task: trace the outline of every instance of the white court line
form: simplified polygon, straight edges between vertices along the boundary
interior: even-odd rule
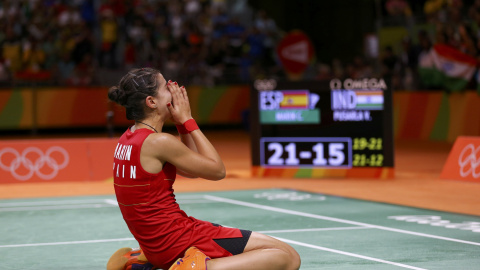
[[[104,199],[105,203],[112,205],[117,206],[119,205],[117,201],[112,199],[105,199],[105,201]]]
[[[363,259],[368,260],[379,262],[381,263],[393,265],[405,268],[419,270],[427,270],[425,269],[412,266],[404,264],[394,262],[380,259],[371,257],[343,251],[334,249],[327,248],[296,241],[277,237],[273,237],[281,241],[292,244],[311,248],[329,252],[336,253],[344,255]]]
[[[117,239],[110,239],[90,240],[78,241],[60,242],[40,243],[23,244],[5,245],[0,245],[0,248],[5,248],[24,247],[29,247],[46,246],[65,245],[80,244],[101,243],[110,242],[129,241],[136,240],[133,238],[119,238]]]
[[[101,243],[108,242],[125,241],[136,240],[133,238],[120,238],[116,239],[108,239],[90,240],[78,241],[60,242],[38,243],[25,244],[5,245],[0,245],[0,248],[27,247],[38,246],[44,246],[65,245],[78,244]],[[363,227],[335,227],[331,228],[316,228],[302,229],[282,230],[260,231],[257,232],[262,233],[275,233],[294,232],[315,231],[313,230],[320,231],[332,230],[345,229],[343,230],[352,229],[368,229]]]
[[[106,200],[102,199],[94,199],[90,200],[64,200],[50,201],[30,202],[18,202],[4,203],[0,203],[0,207],[8,207],[27,206],[31,206],[52,205],[57,205],[76,204],[97,203],[102,203]]]
[[[217,203],[219,202],[209,200],[205,200],[203,197],[203,200],[195,200],[187,199],[189,200],[180,199],[176,199],[177,203],[182,204],[192,204],[209,203]]]
[[[15,205],[11,205],[12,207],[0,207],[0,212],[11,212],[20,211],[51,210],[74,209],[78,209],[97,208],[110,207],[114,207],[118,206],[117,201],[112,199],[106,199],[102,200],[96,200],[97,204],[73,204],[61,205],[61,201],[57,201],[60,203],[52,203],[55,201],[51,201],[49,206],[48,204],[40,204],[36,207],[35,204],[27,204],[33,206],[29,207],[19,207]],[[210,203],[218,203],[210,200],[183,200],[181,199],[177,201],[180,204],[189,204]]]
[[[238,205],[254,208],[283,213],[293,215],[302,216],[316,219],[325,220],[343,223],[359,226],[372,228],[406,234],[448,241],[480,246],[480,243],[439,236],[427,234],[404,230],[386,227],[382,226],[359,222],[343,219],[313,214],[297,211],[280,208],[258,204],[246,202],[230,199],[214,196],[209,195],[205,195],[206,199]]]
[[[115,199],[86,199],[84,200],[66,200],[44,201],[21,202],[10,202],[0,203],[0,207],[8,207],[27,206],[31,206],[52,205],[56,205],[77,204],[98,203],[102,203],[108,200],[111,201],[115,201]],[[181,196],[176,196],[176,199],[181,201],[185,200],[200,199],[204,199],[204,195],[179,195]]]
[[[177,203],[182,204],[191,204],[208,203],[217,203],[217,202],[209,200],[204,200],[206,199],[201,200],[183,199],[177,199]],[[104,201],[105,203],[113,205],[118,206],[118,202],[116,200],[110,199],[105,199]]]
[[[204,195],[187,195],[184,194],[180,195],[175,195],[176,199],[204,199]]]
[[[371,229],[368,227],[334,227],[330,228],[316,228],[300,229],[280,230],[260,231],[257,232],[265,234],[272,233],[283,233],[300,232],[304,232],[323,231],[327,231],[346,230],[365,229]]]
[[[204,200],[181,199],[176,199],[177,203],[182,204],[191,204],[208,203],[219,203],[214,201],[208,200],[203,199],[205,198],[201,198]],[[105,199],[104,201],[105,203],[118,206],[118,202],[116,200],[110,199]]]
[[[42,210],[52,210],[73,209],[78,209],[97,208],[110,207],[114,207],[113,205],[109,204],[89,204],[85,205],[68,205],[48,206],[28,207],[22,207],[4,208],[0,208],[0,212],[5,212],[26,211],[30,211],[37,210],[35,211]]]

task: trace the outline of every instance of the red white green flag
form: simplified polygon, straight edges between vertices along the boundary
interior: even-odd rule
[[[447,90],[456,91],[465,89],[465,88],[474,75],[476,70],[477,62],[475,58],[447,45],[441,44],[437,44],[427,53],[420,56],[419,63],[419,74],[423,84],[428,87],[441,87]]]

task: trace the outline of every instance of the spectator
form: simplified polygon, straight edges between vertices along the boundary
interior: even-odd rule
[[[45,23],[42,18],[41,16],[35,16],[32,21],[32,22],[28,27],[28,31],[29,35],[35,39],[35,40],[40,41],[44,39],[47,34],[48,28],[45,28]]]
[[[0,6],[0,19],[6,19],[10,21],[14,21],[15,19],[19,17],[19,10],[20,12],[19,5],[20,3],[16,1],[12,0],[5,0],[2,6]]]
[[[213,7],[212,15],[213,35],[213,39],[218,39],[223,37],[225,33],[225,28],[229,20],[228,16],[225,9],[223,6]]]
[[[71,58],[71,54],[68,53],[64,53],[61,57],[57,64],[56,69],[56,79],[59,84],[63,84],[70,85],[74,83],[72,81],[75,68],[75,64]]]
[[[255,18],[254,26],[261,32],[267,35],[273,33],[275,33],[277,30],[276,24],[274,20],[269,17],[265,11],[266,10],[261,10],[259,11],[258,12],[256,20]]]
[[[185,14],[186,14],[188,18],[192,19],[199,15],[199,14],[201,11],[201,5],[199,1],[200,0],[185,0]]]
[[[400,17],[407,16],[411,15],[411,11],[408,3],[404,0],[387,0],[386,4],[385,5],[387,11],[390,16],[395,17]]]
[[[167,56],[167,60],[164,66],[164,70],[163,73],[165,78],[179,78],[180,74],[180,71],[183,65],[180,55],[179,51],[171,51]]]
[[[263,43],[264,51],[263,56],[261,60],[262,62],[262,68],[269,69],[276,65],[275,56],[275,47],[278,41],[279,31],[274,20],[268,16],[264,10],[259,10],[254,22],[254,26],[266,37],[263,39]]]
[[[72,32],[67,29],[62,29],[58,34],[54,46],[55,50],[59,56],[61,56],[65,54],[71,54],[75,46],[76,41],[74,37]]]
[[[58,19],[58,25],[61,27],[66,27],[79,24],[83,21],[82,20],[79,10],[76,7],[69,5],[59,14]]]
[[[7,28],[5,40],[2,45],[2,49],[6,67],[13,73],[21,69],[22,65],[22,53],[21,42],[15,34],[13,28]]]
[[[420,30],[418,33],[419,46],[420,48],[419,54],[427,52],[431,49],[432,45],[432,43],[428,34],[425,30]]]
[[[33,72],[33,73],[38,72],[44,69],[45,59],[46,61],[46,56],[44,52],[41,47],[39,47],[37,42],[35,40],[31,40],[31,41],[26,42],[23,49],[23,56],[22,63],[23,69],[24,71]]]
[[[174,39],[178,42],[180,39],[182,35],[182,31],[183,27],[184,19],[181,13],[180,6],[177,4],[171,4],[169,10],[170,8],[171,15],[169,19],[169,24],[172,29],[172,35]]]
[[[332,71],[329,65],[328,65],[324,63],[319,63],[316,65],[317,73],[315,79],[318,80],[329,80],[333,79],[332,75]]]
[[[236,16],[229,21],[225,27],[225,34],[228,38],[228,44],[230,48],[231,54],[231,56],[237,59],[241,58],[242,52],[242,48],[246,34],[246,28],[242,25],[241,25],[239,20]]]
[[[265,45],[265,39],[267,38],[265,34],[259,31],[257,27],[254,26],[246,38],[246,43],[248,46],[247,48],[249,57],[252,59],[256,59],[257,61],[261,61],[263,56],[264,55],[266,50]]]
[[[402,81],[403,89],[410,90],[414,89],[418,84],[417,80],[418,80],[417,76],[418,70],[417,71],[418,65],[418,60],[421,50],[420,45],[414,45],[409,37],[407,37],[402,40],[402,48],[399,59],[400,65],[400,73],[403,79]]]
[[[387,46],[384,51],[381,62],[382,66],[381,72],[381,76],[386,79],[386,80],[391,82],[392,88],[393,89],[400,89],[400,79],[398,76],[398,72],[399,66],[398,57],[394,54],[393,49],[391,46]]]
[[[340,79],[344,78],[345,74],[344,68],[342,63],[340,59],[336,58],[335,57],[332,61],[332,70],[334,78]]]
[[[358,79],[369,78],[373,76],[373,71],[371,67],[371,66],[366,63],[365,62],[364,58],[360,56],[356,56],[353,61],[353,65],[354,73],[352,77],[350,78]]]
[[[45,69],[49,70],[53,68],[58,60],[57,55],[55,49],[54,38],[55,38],[53,34],[50,31],[46,33],[46,36],[43,40],[39,42],[41,47],[41,48],[45,54],[46,57],[45,62]]]
[[[95,22],[96,18],[95,17],[95,13],[94,0],[83,0],[82,4],[80,6],[80,12],[82,20],[83,20],[88,28],[91,29],[94,27]]]
[[[75,38],[75,42],[74,46],[72,50],[72,58],[75,63],[78,64],[84,59],[84,55],[86,54],[93,55],[94,53],[94,44],[92,35],[89,29],[85,27],[83,27],[81,32],[79,33],[78,37]]]
[[[473,34],[471,29],[468,25],[464,25],[462,24],[458,26],[458,31],[460,39],[460,43],[458,49],[464,53],[475,57],[477,56],[478,52],[476,45],[476,38]]]
[[[471,20],[478,26],[480,21],[480,0],[475,0],[473,4],[468,10],[468,15]]]
[[[124,64],[127,69],[131,69],[136,66],[136,61],[137,63],[136,56],[136,50],[134,45],[130,38],[127,38],[124,53]]]
[[[221,39],[214,42],[208,47],[208,51],[207,55],[206,60],[208,75],[209,84],[211,85],[220,80],[224,72],[225,67],[223,61],[226,55],[226,39],[223,39],[223,43]]]
[[[445,23],[446,21],[446,17],[444,8],[446,4],[446,0],[427,0],[424,5],[424,12],[427,17],[427,21],[431,23]]]
[[[11,77],[9,73],[9,71],[4,58],[1,55],[1,51],[0,54],[0,82],[3,83],[7,82],[10,78]]]
[[[76,65],[71,79],[71,83],[74,85],[79,86],[86,86],[90,85],[93,81],[94,69],[93,60],[93,56],[90,54],[84,54],[82,59],[80,63]]]
[[[114,15],[113,9],[105,7],[101,12],[100,16],[101,38],[101,46],[100,50],[99,59],[100,66],[107,66],[110,68],[116,68],[116,51],[118,39],[118,25]],[[107,58],[107,64],[105,64],[105,58]]]

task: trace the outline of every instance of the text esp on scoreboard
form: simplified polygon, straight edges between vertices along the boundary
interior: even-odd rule
[[[372,78],[359,80],[347,79],[343,81],[336,79],[329,81],[299,82],[278,82],[274,80],[258,80],[253,83],[251,98],[252,155],[253,176],[321,177],[337,176],[344,177],[373,177],[388,178],[393,177],[393,137],[391,92],[383,79]]]

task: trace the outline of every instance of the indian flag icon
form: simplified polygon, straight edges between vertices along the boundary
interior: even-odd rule
[[[356,100],[356,104],[355,109],[358,110],[381,110],[383,109],[384,99],[383,92],[381,91],[357,90],[355,92]]]

